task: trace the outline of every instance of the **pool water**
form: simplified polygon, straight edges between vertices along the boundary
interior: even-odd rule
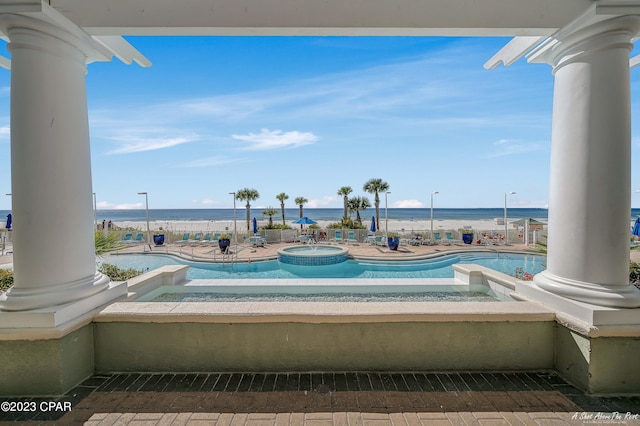
[[[513,276],[517,268],[522,268],[524,272],[535,274],[544,270],[545,257],[534,255],[503,253],[459,253],[449,254],[434,258],[414,261],[363,261],[351,259],[335,265],[307,266],[284,264],[276,260],[234,264],[230,263],[222,264],[191,262],[165,255],[113,255],[104,257],[104,262],[110,263],[122,268],[133,268],[145,271],[152,270],[165,265],[190,265],[187,275],[187,279],[288,279],[311,278],[454,278],[454,272],[452,265],[457,263],[478,264]]]
[[[498,297],[489,293],[474,291],[441,291],[406,293],[328,293],[306,294],[277,293],[263,294],[224,294],[212,292],[165,292],[153,297],[147,297],[142,300],[157,302],[204,302],[208,301],[223,302],[274,302],[333,302],[337,301],[344,302],[420,302],[435,301],[462,302],[473,301],[477,302],[498,301]]]

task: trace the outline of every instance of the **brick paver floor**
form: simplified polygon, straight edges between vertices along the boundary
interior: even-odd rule
[[[28,422],[32,424],[143,425],[448,425],[512,425],[619,424],[640,425],[640,397],[595,397],[584,394],[551,372],[523,373],[378,373],[349,372],[345,373],[286,373],[118,374],[93,376],[61,398],[4,398],[4,403],[36,406],[35,412],[0,412],[1,423]]]

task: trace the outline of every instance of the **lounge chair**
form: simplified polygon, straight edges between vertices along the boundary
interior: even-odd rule
[[[189,240],[190,234],[188,233],[184,233],[182,239],[175,242],[178,244],[186,244]]]
[[[337,243],[342,242],[344,241],[342,237],[342,231],[340,230],[336,230],[334,234],[334,238],[331,240],[337,242]]]
[[[202,244],[206,244],[211,243],[211,233],[209,232],[205,234],[203,238],[200,242]]]
[[[121,242],[126,243],[130,243],[134,240],[132,240],[133,234],[131,233],[126,233],[121,241]]]
[[[137,233],[135,238],[127,242],[131,243],[143,243],[144,241],[144,233]]]
[[[306,234],[302,234],[298,236],[297,235],[294,239],[294,242],[303,243],[307,243],[309,238],[310,237]]]
[[[203,235],[201,232],[194,234],[194,238],[193,240],[189,240],[189,243],[193,243],[200,244],[200,243],[202,239]]]
[[[347,243],[358,243],[358,241],[355,237],[355,231],[348,231]]]
[[[434,239],[433,243],[436,244],[444,243],[442,240],[440,232],[434,232],[433,235]]]
[[[260,235],[255,235],[251,237],[249,237],[249,243],[251,243],[253,247],[259,247],[257,246],[263,247],[267,242],[265,238],[264,238]]]
[[[386,246],[387,244],[386,237],[382,236],[376,236],[375,239],[375,245],[378,246]]]
[[[446,241],[450,244],[454,244],[462,242],[461,241],[454,238],[452,232],[445,232]]]

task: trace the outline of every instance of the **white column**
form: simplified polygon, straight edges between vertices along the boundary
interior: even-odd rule
[[[92,186],[86,94],[85,85],[86,59],[81,40],[61,29],[34,19],[13,15],[2,15],[0,21],[10,38],[11,63],[11,133],[12,207],[15,219],[14,244],[14,261],[15,285],[0,301],[0,309],[7,311],[21,311],[56,306],[91,296],[109,288],[109,279],[96,271],[93,229]]]
[[[628,16],[601,22],[574,33],[538,53],[542,60],[552,65],[555,78],[551,154],[548,249],[547,270],[535,276],[533,283],[544,290],[574,300],[600,306],[629,308],[640,307],[640,292],[628,283],[629,245],[631,153],[630,120],[630,88],[629,55],[632,46],[630,41],[640,27],[640,17]]]

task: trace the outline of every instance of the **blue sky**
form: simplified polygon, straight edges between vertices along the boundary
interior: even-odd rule
[[[99,208],[144,208],[144,198],[136,192],[148,191],[150,208],[232,208],[230,192],[247,187],[259,190],[260,198],[252,204],[256,207],[278,206],[277,193],[288,193],[287,207],[295,207],[293,199],[301,195],[309,200],[305,207],[342,207],[339,187],[352,186],[354,195],[366,195],[361,188],[369,178],[381,178],[390,184],[389,207],[428,207],[431,191],[439,191],[435,207],[502,207],[505,191],[516,191],[508,203],[513,207],[547,207],[553,82],[550,66],[520,62],[488,71],[481,66],[509,40],[505,38],[359,37],[130,37],[126,38],[154,64],[148,69],[115,61],[88,65],[87,86],[91,139],[93,185]],[[9,71],[0,70],[0,191],[11,192],[9,166]],[[632,70],[632,93],[634,125],[640,115],[638,104],[638,70]],[[640,139],[635,124],[633,130],[633,158],[637,158]],[[640,189],[640,174],[633,168],[633,189]],[[10,197],[0,197],[0,209],[10,209]],[[640,194],[634,194],[632,205],[640,207]]]

